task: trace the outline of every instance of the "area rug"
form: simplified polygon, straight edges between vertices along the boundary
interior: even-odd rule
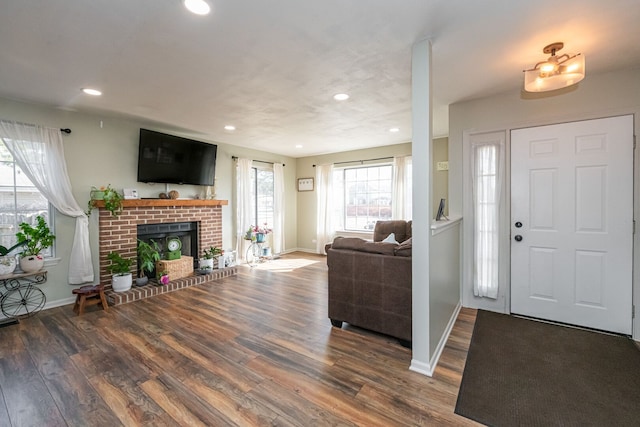
[[[455,413],[489,426],[640,426],[640,349],[628,338],[550,324],[479,310],[474,329],[456,405]]]

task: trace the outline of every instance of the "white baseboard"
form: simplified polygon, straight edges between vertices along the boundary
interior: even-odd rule
[[[75,302],[75,296],[70,297],[45,303],[44,310],[54,308],[61,306],[72,304]]]
[[[459,301],[451,317],[443,334],[440,339],[435,351],[429,362],[429,363],[420,362],[412,359],[411,364],[409,369],[427,376],[432,377],[440,357],[446,345],[448,339],[454,326],[462,306]]]
[[[286,254],[296,252],[301,252],[314,254],[319,255],[323,255],[325,254],[320,254],[314,250],[313,249],[303,248],[296,248],[294,249],[289,249],[282,252],[284,254]]]
[[[62,299],[48,302],[46,302],[42,309],[42,310],[46,310],[66,305],[72,304],[76,301],[74,296]],[[1,313],[0,314],[0,320],[4,319],[8,318]]]
[[[433,371],[430,366],[430,364],[419,361],[412,359],[411,364],[409,368],[410,370],[421,374],[427,376],[431,377],[433,373]]]

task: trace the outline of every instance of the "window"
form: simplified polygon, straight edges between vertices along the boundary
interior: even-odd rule
[[[25,222],[35,225],[37,216],[42,216],[53,231],[50,206],[47,200],[31,182],[15,162],[11,154],[0,139],[0,245],[8,248],[14,245],[17,240],[15,235],[19,230],[19,224]],[[44,251],[44,256],[53,256],[52,247]]]
[[[251,171],[251,198],[252,224],[261,226],[265,224],[269,228],[273,228],[274,210],[274,175],[273,170],[257,168],[253,167]]]
[[[393,165],[388,164],[383,165],[338,169],[334,170],[333,184],[335,200],[334,201],[336,222],[341,229],[353,231],[368,231],[373,229],[377,220],[388,220],[392,218],[392,203]]]

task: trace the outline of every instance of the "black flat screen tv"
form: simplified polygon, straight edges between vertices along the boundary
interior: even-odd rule
[[[140,129],[138,166],[137,177],[138,182],[170,183],[214,186],[217,145],[211,144],[190,139],[166,134],[145,129]]]

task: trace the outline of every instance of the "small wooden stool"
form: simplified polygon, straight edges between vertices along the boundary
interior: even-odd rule
[[[87,285],[73,290],[72,293],[76,295],[76,300],[73,309],[79,316],[83,314],[86,306],[90,306],[98,304],[101,304],[103,310],[108,311],[108,304],[104,292],[104,285],[99,285]]]

